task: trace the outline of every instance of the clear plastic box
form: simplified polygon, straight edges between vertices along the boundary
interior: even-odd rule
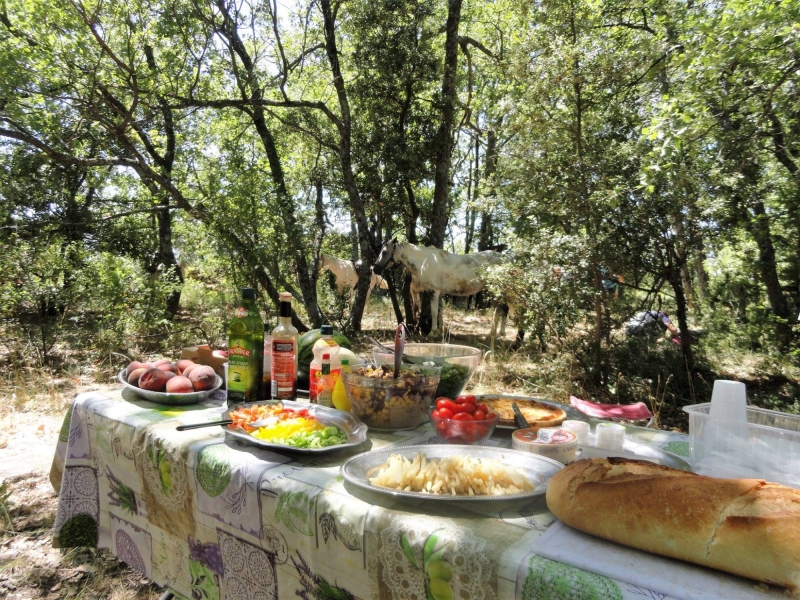
[[[716,477],[737,478],[760,478],[800,489],[800,416],[751,406],[747,407],[747,422],[710,417],[711,402],[682,407],[689,415],[689,425],[692,469],[697,473]]]

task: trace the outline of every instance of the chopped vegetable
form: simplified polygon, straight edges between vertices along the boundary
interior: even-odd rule
[[[228,416],[234,421],[233,427],[242,429],[257,439],[271,443],[285,445],[300,448],[320,448],[343,444],[347,442],[347,434],[335,426],[327,426],[320,422],[313,416],[309,415],[307,409],[294,410],[285,408],[279,403],[238,408]],[[250,424],[256,421],[269,418],[272,422],[269,426],[254,428]]]

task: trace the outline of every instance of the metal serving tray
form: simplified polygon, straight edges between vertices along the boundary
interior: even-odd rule
[[[568,419],[589,422],[589,417],[571,406],[562,404],[557,402],[549,401],[536,397],[532,397],[501,394],[483,394],[475,396],[480,403],[486,398],[491,398],[512,399],[521,405],[528,402],[534,402],[562,409],[566,414]],[[498,423],[496,428],[514,430],[519,428],[515,425],[509,425]]]
[[[214,392],[222,386],[223,380],[219,375],[215,375],[216,381],[212,389],[198,392],[186,393],[171,393],[151,391],[141,389],[128,383],[125,377],[125,373],[126,369],[122,369],[118,375],[118,380],[126,388],[144,399],[158,404],[175,406],[196,404],[208,398]]]
[[[327,426],[331,425],[339,428],[347,434],[347,443],[321,448],[302,448],[260,440],[230,425],[224,426],[225,433],[230,436],[249,444],[276,450],[307,454],[324,454],[359,445],[367,440],[367,433],[368,427],[356,416],[350,413],[312,403],[283,400],[279,402],[286,408],[295,410],[308,409],[308,414],[315,417],[321,423]],[[265,401],[242,404],[225,412],[223,419],[228,419],[231,412],[238,408],[269,404],[276,404],[280,401]]]
[[[389,447],[360,454],[346,461],[341,468],[341,472],[346,481],[360,488],[377,493],[395,497],[420,499],[449,502],[456,501],[486,502],[514,500],[538,496],[545,493],[550,479],[565,466],[558,461],[531,453],[508,449],[481,446],[463,445],[416,445],[412,446]],[[373,485],[369,481],[369,477],[374,475],[373,470],[386,463],[394,453],[412,460],[416,453],[424,453],[428,459],[440,459],[460,454],[474,458],[488,458],[500,460],[505,466],[517,468],[531,480],[536,486],[533,490],[520,493],[495,496],[440,495],[396,490]]]

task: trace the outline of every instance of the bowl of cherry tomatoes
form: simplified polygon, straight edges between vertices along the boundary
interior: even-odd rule
[[[475,444],[484,440],[492,434],[498,422],[498,417],[485,404],[479,403],[474,395],[467,394],[456,397],[454,401],[446,397],[437,397],[435,409],[430,414],[431,422],[439,438],[450,443],[459,444]]]

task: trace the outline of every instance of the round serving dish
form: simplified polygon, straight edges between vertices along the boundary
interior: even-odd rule
[[[219,375],[215,375],[216,379],[215,384],[211,389],[197,392],[187,393],[172,393],[144,390],[128,383],[125,376],[126,369],[122,369],[118,375],[118,380],[125,387],[144,399],[155,403],[174,406],[195,404],[207,399],[210,395],[221,387],[223,383],[222,379]]]

